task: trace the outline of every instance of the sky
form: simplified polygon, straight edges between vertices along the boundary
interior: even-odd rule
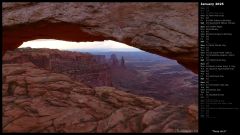
[[[98,51],[102,52],[113,51],[129,51],[133,52],[138,51],[142,51],[138,49],[127,45],[122,43],[110,40],[99,41],[89,42],[71,42],[59,40],[49,39],[38,39],[36,40],[28,41],[23,43],[19,48],[29,47],[34,48],[46,48],[64,50],[71,50],[84,51],[82,52],[89,51]]]

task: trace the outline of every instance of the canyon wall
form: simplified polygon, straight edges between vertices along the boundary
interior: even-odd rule
[[[172,2],[168,3],[128,3],[73,3],[69,2],[63,3],[41,3],[33,2],[11,3],[4,2],[2,7],[3,43],[3,55],[8,50],[12,50],[16,48],[26,41],[37,39],[55,39],[71,41],[92,41],[113,40],[121,42],[143,50],[177,60],[181,64],[196,73],[198,72],[198,7],[197,3],[176,3]]]
[[[88,85],[92,87],[101,86],[112,86],[111,76],[109,72],[112,65],[107,63],[110,62],[106,59],[104,55],[93,55],[76,52],[65,51],[61,51],[56,49],[44,49],[18,48],[17,50],[11,51],[6,52],[3,58],[3,64],[12,64],[19,63],[19,64],[23,63],[30,62],[37,66],[37,67],[51,71],[51,72],[60,73],[67,75],[74,80],[83,82]]]

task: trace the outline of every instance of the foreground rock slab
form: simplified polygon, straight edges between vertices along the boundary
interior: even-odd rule
[[[195,115],[197,115],[195,107],[179,106],[171,105],[165,102],[157,101],[151,98],[138,96],[118,90],[112,87],[104,87],[88,88],[85,84],[71,80],[68,76],[62,74],[54,73],[46,70],[40,69],[31,63],[25,63],[21,64],[3,64],[3,87],[2,91],[3,97],[3,132],[48,132],[55,133],[66,132],[70,133],[89,132],[181,132],[186,131],[193,132],[197,132],[198,122]]]

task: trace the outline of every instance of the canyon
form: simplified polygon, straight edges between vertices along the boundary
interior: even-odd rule
[[[112,73],[115,73],[119,78],[124,79],[116,73],[120,71],[127,72],[128,77],[131,78],[129,74],[132,70],[127,70],[129,60],[122,57],[118,58],[115,54],[111,54],[108,58],[104,55],[94,55],[87,53],[72,52],[66,51],[62,51],[55,49],[42,49],[20,48],[13,51],[6,52],[3,58],[3,83],[2,87],[3,101],[3,132],[65,132],[69,133],[80,132],[149,132],[197,132],[198,126],[198,112],[196,104],[174,104],[161,100],[157,100],[148,96],[139,95],[116,88],[113,79],[114,77]],[[75,76],[92,76],[86,80]],[[67,72],[73,69],[77,71]]]
[[[51,49],[43,48],[39,49],[27,48],[19,48],[12,51],[8,51],[3,58],[3,64],[11,64],[31,62],[39,68],[51,71],[51,72],[64,74],[68,76],[72,79],[83,83],[92,88],[99,86],[108,86],[137,95],[148,96],[158,100],[165,101],[174,104],[183,104],[188,105],[193,104],[197,104],[198,100],[198,96],[197,92],[198,86],[198,76],[185,69],[175,62],[158,56],[154,56],[145,52],[100,52],[95,54],[69,51],[61,51],[57,49]]]

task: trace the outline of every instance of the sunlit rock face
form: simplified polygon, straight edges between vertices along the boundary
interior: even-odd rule
[[[88,41],[115,40],[141,49],[150,52],[171,58],[176,60],[181,64],[190,69],[197,74],[198,70],[198,7],[197,3],[113,3],[47,3],[26,2],[22,3],[3,3],[2,11],[3,19],[3,54],[8,50],[15,49],[25,41],[42,38],[46,39],[50,38],[71,41]]]

